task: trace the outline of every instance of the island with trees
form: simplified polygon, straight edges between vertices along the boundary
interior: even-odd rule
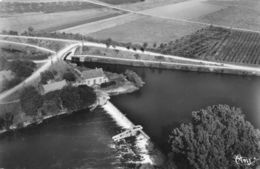
[[[188,169],[192,168],[197,169],[217,169],[221,168],[226,169],[238,169],[246,167],[254,167],[258,165],[258,161],[251,161],[254,163],[250,166],[237,164],[235,161],[235,156],[241,155],[241,156],[253,159],[259,157],[260,153],[260,131],[253,126],[250,122],[245,119],[245,114],[238,108],[225,105],[213,105],[201,110],[192,112],[192,119],[190,123],[183,123],[177,128],[173,129],[169,137],[169,143],[171,151],[169,155],[169,161],[167,166],[170,168],[177,168]]]

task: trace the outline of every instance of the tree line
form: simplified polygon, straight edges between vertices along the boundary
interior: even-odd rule
[[[85,85],[81,85],[76,87],[72,86],[67,86],[60,90],[53,91],[42,96],[39,91],[35,87],[31,86],[24,88],[20,95],[20,100],[21,110],[25,115],[34,119],[40,118],[47,114],[49,115],[53,115],[63,111],[71,112],[83,109],[87,109],[90,106],[96,102],[97,97],[95,91],[91,88]],[[18,114],[15,114],[9,111],[0,117],[0,128],[8,128],[14,123],[14,118],[18,118]],[[24,119],[16,119],[16,121],[21,121]]]

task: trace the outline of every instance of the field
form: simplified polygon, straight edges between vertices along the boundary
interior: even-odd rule
[[[94,22],[88,23],[73,27],[71,27],[64,29],[58,31],[60,32],[73,33],[77,33],[85,35],[96,32],[106,29],[115,27],[138,19],[139,17],[138,15],[132,14],[124,14],[126,15],[122,15],[106,19]]]
[[[214,24],[237,28],[241,28],[253,30],[258,31],[260,31],[260,12],[258,11],[247,9],[241,9],[237,7],[232,7],[232,6],[223,10],[212,13],[208,15],[202,17],[197,20],[199,21]]]
[[[100,6],[86,2],[80,1],[60,1],[56,2],[15,2],[17,3],[9,2],[1,2],[0,5],[0,14],[20,13],[40,12],[47,13],[52,13],[66,11],[82,10],[85,9],[99,8]]]
[[[124,9],[127,9],[135,11],[139,11],[155,8],[160,6],[173,4],[186,1],[188,0],[146,0],[142,1],[140,0],[140,2],[136,3],[132,3],[120,4],[116,5],[119,6]],[[118,0],[114,0],[116,1]]]
[[[142,11],[142,12],[155,16],[156,16],[168,18],[189,19],[193,19],[198,18],[201,16],[208,15],[206,14],[212,13],[218,11],[224,7],[217,5],[206,3],[205,4],[203,0],[195,0],[191,1],[187,1],[179,3],[174,4],[170,4]]]
[[[145,1],[146,0],[99,0],[102,2],[111,4],[116,5],[120,4],[133,3]]]
[[[260,31],[260,1],[256,0],[240,1],[220,1],[212,0],[207,3],[221,6],[226,7],[221,10],[205,15],[195,20],[199,21],[226,26],[242,28]]]
[[[89,35],[93,37],[99,39],[104,39],[111,38],[116,41],[123,42],[140,43],[147,42],[150,47],[155,43],[159,44],[163,42],[168,42],[189,34],[203,27],[203,26],[197,24],[193,24],[176,21],[164,20],[157,18],[148,17],[140,16],[139,19],[130,22],[125,24],[114,27],[109,29],[105,29],[101,31],[93,33]]]
[[[61,12],[53,13],[34,13],[14,14],[7,17],[1,17],[0,20],[0,30],[13,30],[21,32],[25,30],[27,30],[27,28],[31,26],[35,29],[41,31],[55,31],[61,29],[63,29],[86,23],[91,22],[102,19],[121,14],[120,12],[114,10],[102,8],[98,8],[100,9],[92,9],[76,11]]]
[[[260,65],[260,43],[259,45],[260,38],[260,34],[256,33],[240,31],[221,28],[215,27],[209,27],[199,30],[192,34],[179,39],[174,42],[170,42],[166,44],[162,44],[155,49],[155,50],[159,52],[181,56],[189,58],[193,58],[207,60],[224,62],[241,64],[254,65]]]

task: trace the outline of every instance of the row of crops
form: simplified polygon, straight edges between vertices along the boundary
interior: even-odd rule
[[[184,57],[224,62],[227,62],[243,64],[260,64],[260,35],[259,33],[240,31],[210,26],[206,28],[201,29],[190,35],[182,37],[174,42],[170,42],[165,44],[161,44],[160,46],[152,50],[166,54],[170,54]]]
[[[170,42],[168,43],[162,44],[158,47],[155,50],[165,54],[169,54],[186,57],[190,58],[194,58],[205,59],[206,55],[210,50],[216,46],[218,46],[218,43],[228,35],[231,34],[229,30],[217,27],[213,27],[212,26],[205,28],[201,29],[190,35],[185,36],[180,39],[178,39],[174,42]]]
[[[260,34],[258,33],[247,32],[241,31],[232,31],[232,33],[226,39],[222,41],[220,46],[216,48],[212,49],[217,51],[213,57],[214,58],[219,61],[230,62],[232,62],[244,64],[260,64]]]

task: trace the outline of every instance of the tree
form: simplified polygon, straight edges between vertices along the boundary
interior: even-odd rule
[[[31,87],[26,87],[22,92],[20,96],[20,100],[22,109],[23,110],[25,114],[32,116],[37,114],[38,109],[43,105],[43,98],[39,93],[34,87],[30,86]]]
[[[63,79],[68,80],[66,81],[74,82],[76,79],[75,75],[71,72],[67,72],[63,74]]]
[[[148,43],[146,42],[144,42],[142,46],[144,50],[148,47]]]
[[[93,89],[94,88],[91,88],[86,85],[80,85],[82,86],[78,86],[78,92],[80,97],[80,101],[81,109],[83,109],[88,107],[93,104],[96,100],[96,94]]]
[[[54,79],[54,74],[50,71],[46,70],[48,71],[43,72],[39,75],[41,75],[41,83],[43,84],[47,84],[48,81]]]
[[[62,102],[63,107],[68,109],[70,111],[74,111],[79,109],[80,107],[80,97],[77,91],[77,88],[76,87],[66,86],[68,87],[64,87],[61,91],[60,97]]]
[[[174,155],[173,159],[180,168],[209,169],[217,169],[240,168],[240,166],[236,165],[233,158],[236,155],[240,154],[246,157],[258,157],[260,151],[259,148],[258,142],[260,138],[259,130],[254,129],[250,122],[246,121],[243,114],[240,109],[234,107],[230,107],[226,105],[216,105],[192,113],[192,119],[191,123],[181,125],[180,127],[173,130],[169,140]],[[181,160],[183,164],[179,164]],[[184,165],[186,161],[187,166]]]
[[[86,108],[92,104],[96,101],[96,95],[93,89],[85,85],[83,85],[76,87],[68,86],[62,89],[61,92],[60,96],[62,103],[63,107],[67,108],[69,111],[73,111]]]
[[[15,73],[18,77],[27,77],[31,75],[33,73],[35,68],[36,68],[36,64],[35,63],[31,61],[26,61],[16,60],[14,61],[10,61],[8,65],[10,70]]]
[[[107,38],[109,39],[105,40],[105,43],[108,49],[112,44],[112,39],[111,38]]]
[[[6,113],[1,116],[3,117],[0,117],[0,128],[4,128],[9,129],[9,128],[13,123],[14,115],[12,113],[8,112],[6,112]]]
[[[28,31],[29,35],[32,35],[34,31],[34,28],[30,26],[29,28],[28,26]]]
[[[132,46],[132,42],[131,44],[130,42],[126,44],[126,49],[128,49],[129,50]]]
[[[140,59],[142,57],[138,54],[134,54],[135,59]]]

